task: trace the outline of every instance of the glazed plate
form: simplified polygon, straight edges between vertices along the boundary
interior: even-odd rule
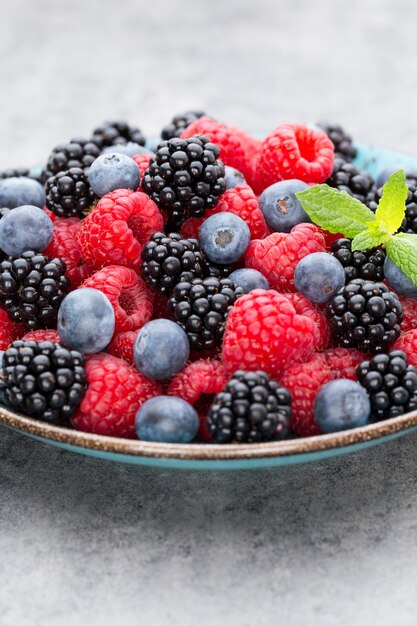
[[[162,444],[94,435],[62,427],[58,427],[11,412],[0,406],[0,424],[38,441],[59,447],[72,452],[123,463],[181,469],[223,470],[228,469],[249,469],[281,466],[322,460],[330,457],[359,451],[374,445],[381,444],[407,434],[417,429],[417,411],[392,419],[359,428],[332,434],[260,444],[231,444],[223,445],[201,444]],[[360,168],[367,170],[374,178],[385,168],[394,167],[417,170],[417,157],[395,152],[390,150],[358,145],[358,155],[356,162]]]

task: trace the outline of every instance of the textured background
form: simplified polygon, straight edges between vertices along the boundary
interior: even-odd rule
[[[343,459],[279,470],[230,474],[162,471],[120,466],[76,456],[35,443],[0,428],[0,626],[38,625],[49,626],[132,624],[183,626],[271,626],[279,623],[288,626],[415,625],[417,608],[417,508],[415,455],[417,435]],[[343,122],[357,139],[417,153],[415,117],[417,91],[412,83],[416,68],[417,39],[415,33],[417,6],[412,0],[366,0],[346,2],[334,0],[259,0],[255,2],[100,0],[2,0],[0,27],[0,78],[2,114],[0,118],[0,167],[41,163],[55,144],[86,133],[107,117],[125,116],[153,135],[175,113],[194,106],[207,109],[214,117],[252,129],[267,130],[281,121],[329,119]]]

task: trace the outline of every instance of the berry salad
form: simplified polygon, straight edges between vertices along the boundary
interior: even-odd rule
[[[396,168],[381,173],[376,180],[355,165],[357,148],[342,127],[323,123],[312,126],[290,123],[280,125],[261,140],[194,110],[176,116],[162,128],[160,141],[147,142],[141,130],[122,121],[105,122],[88,136],[57,145],[37,171],[21,168],[0,172],[0,398],[7,409],[53,424],[101,435],[167,443],[255,443],[332,433],[403,415],[417,408],[417,174]]]

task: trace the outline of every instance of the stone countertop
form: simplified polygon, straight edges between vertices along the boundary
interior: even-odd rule
[[[218,473],[161,470],[119,465],[71,454],[28,439],[0,427],[0,626],[40,625],[48,626],[145,624],[149,626],[255,626],[354,626],[412,626],[417,612],[417,525],[416,464],[417,434],[359,453],[314,464],[259,471]],[[187,108],[204,108],[220,120],[265,132],[281,121],[326,119],[342,122],[358,140],[417,153],[415,116],[417,93],[412,80],[416,70],[417,40],[414,33],[417,5],[410,0],[353,0],[348,4],[330,0],[270,0],[197,3],[190,0],[155,3],[133,0],[116,3],[106,0],[3,0],[0,24],[0,81],[2,96],[0,167],[42,163],[53,146],[76,135],[85,134],[106,118],[126,117],[154,136],[170,116]]]

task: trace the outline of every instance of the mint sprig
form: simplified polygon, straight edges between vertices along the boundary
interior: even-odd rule
[[[389,180],[383,185],[382,196],[374,213],[359,200],[342,191],[332,188],[325,184],[316,185],[296,194],[304,210],[313,222],[325,230],[335,234],[339,233],[352,239],[352,250],[363,250],[379,246],[385,247],[389,257],[417,286],[417,235],[397,233],[404,218],[406,207],[406,201],[408,192],[404,170],[399,170],[390,176]]]

